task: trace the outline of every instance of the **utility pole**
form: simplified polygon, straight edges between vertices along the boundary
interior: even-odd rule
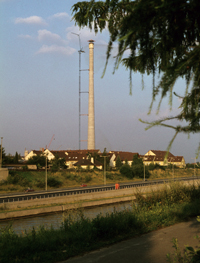
[[[104,160],[104,185],[106,185],[106,157],[108,156],[103,156]]]
[[[195,168],[196,164],[196,157],[194,158],[190,158],[193,159],[194,159],[194,178],[196,176],[196,172]]]
[[[45,189],[47,192],[47,156],[46,154],[46,158],[45,169]]]
[[[1,161],[0,168],[2,168],[2,143],[3,137],[1,137]]]
[[[48,182],[47,175],[47,165],[48,161],[47,163],[48,153],[46,153],[45,156],[46,157],[45,164],[45,189],[47,192],[47,186]],[[50,146],[54,138],[54,140],[55,140],[54,136],[55,138],[55,134],[54,133],[49,144],[47,148],[46,146],[46,149],[47,151]]]
[[[196,157],[194,158],[190,158],[193,159],[194,159],[194,171],[193,180],[193,184],[194,186],[194,181],[195,173],[195,169],[196,161]]]

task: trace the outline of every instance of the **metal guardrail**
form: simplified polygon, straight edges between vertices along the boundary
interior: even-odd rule
[[[31,200],[38,199],[67,196],[74,195],[89,193],[101,192],[115,190],[115,185],[106,186],[94,187],[87,188],[89,187],[74,189],[70,189],[54,190],[42,192],[34,192],[23,194],[13,194],[5,196],[6,195],[0,196],[0,204],[2,203],[6,203],[23,201],[27,201]],[[200,179],[200,178],[196,177],[192,177],[188,178],[178,178],[163,180],[164,179],[159,180],[138,182],[132,183],[126,183],[120,184],[120,189],[122,189],[140,187],[158,184],[163,184],[167,182],[174,181],[187,181]]]

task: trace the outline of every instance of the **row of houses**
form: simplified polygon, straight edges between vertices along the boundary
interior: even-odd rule
[[[86,168],[90,167],[91,169],[95,167],[102,170],[102,163],[98,161],[93,157],[98,155],[101,156],[103,155],[99,149],[93,150],[65,150],[57,151],[45,149],[40,149],[39,151],[33,150],[29,152],[25,151],[24,160],[27,161],[35,155],[39,155],[43,154],[46,155],[49,161],[53,159],[57,156],[65,159],[65,163],[68,168],[74,168],[79,167]],[[125,163],[132,164],[133,156],[136,155],[143,160],[144,165],[157,164],[163,166],[167,166],[170,164],[178,166],[176,167],[185,168],[186,164],[183,156],[175,156],[169,152],[166,158],[166,151],[150,150],[144,155],[140,155],[139,153],[135,152],[114,151],[110,151],[106,154],[106,158],[108,158],[110,167],[116,167],[117,158],[119,158],[123,164]]]

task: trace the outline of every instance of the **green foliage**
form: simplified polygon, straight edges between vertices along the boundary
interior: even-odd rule
[[[35,185],[39,188],[44,189],[45,185],[45,183],[44,179],[36,179]]]
[[[47,182],[48,186],[53,187],[59,187],[63,184],[62,183],[59,179],[55,177],[51,177],[49,176],[47,180]]]
[[[72,181],[75,180],[75,175],[73,174],[69,174],[71,173],[67,174],[66,175],[65,177],[70,180]]]
[[[196,164],[196,165],[189,163],[187,163],[186,166],[186,168],[190,168],[194,169],[195,167],[195,169],[200,167]]]
[[[85,177],[85,181],[84,179],[85,183],[86,183],[90,182],[92,179],[92,177],[90,173],[89,175],[86,175]]]
[[[180,263],[184,263],[199,262],[200,258],[200,247],[199,247],[196,249],[195,249],[192,247],[186,246],[184,249],[183,254],[178,244],[178,239],[174,238],[173,238],[172,242],[175,250],[175,254],[167,254],[167,262],[172,263],[176,263],[174,262]],[[200,237],[197,237],[199,241],[200,243]]]
[[[170,169],[179,169],[179,167],[173,164],[168,164],[167,168]],[[165,170],[165,167],[161,166],[160,168],[157,169],[161,169]]]
[[[3,148],[2,146],[2,159],[4,160],[6,155],[5,150],[4,146]],[[1,151],[1,144],[0,146],[0,153]]]
[[[118,155],[116,159],[116,168],[119,169],[120,169],[121,165],[122,167],[122,162],[120,156]]]
[[[52,170],[50,171],[55,172],[61,169],[66,169],[66,167],[65,162],[66,162],[64,158],[59,158],[59,157],[57,154],[54,159],[51,160],[51,166],[52,164],[51,169]]]
[[[127,164],[123,164],[125,165],[122,165],[120,169],[120,173],[130,179],[134,178],[133,177],[133,175],[132,168]]]
[[[151,171],[161,169],[161,170],[165,170],[165,167],[160,165],[156,163],[156,164],[151,163],[148,167],[147,165],[148,170]],[[170,164],[168,167],[169,168],[171,168]]]
[[[33,164],[41,167],[45,167],[46,163],[46,157],[43,155],[35,155],[31,157],[27,162],[27,164]]]
[[[27,167],[29,166],[26,165],[22,166],[22,168],[23,170],[27,170],[29,168]]]
[[[136,155],[133,156],[132,166],[138,165],[143,166],[143,162],[141,158],[140,158]]]
[[[57,178],[56,177],[48,176],[47,179],[47,185],[50,187],[58,188],[59,187],[63,184],[62,181],[61,181]],[[44,178],[42,179],[37,179],[36,182],[36,186],[39,188],[43,189],[45,186],[45,180]]]
[[[19,185],[25,187],[31,186],[31,182],[25,177],[21,174],[18,173],[14,171],[10,171],[7,179],[6,183],[9,184]]]
[[[106,174],[106,178],[112,180],[114,179],[113,174],[111,172],[107,172]]]
[[[140,158],[136,155],[134,155],[133,158],[132,165],[132,169],[133,177],[135,177],[144,178],[144,167],[142,159]],[[148,167],[145,167],[145,178],[150,178],[149,177],[150,175]]]
[[[136,165],[132,166],[132,170],[134,178],[135,177],[144,178],[144,169],[143,165],[137,164],[139,165]],[[147,169],[145,174],[146,178],[148,177],[148,173]]]
[[[21,157],[20,154],[19,155],[16,151],[15,156],[10,155],[12,154],[6,154],[5,151],[4,147],[2,147],[2,162],[3,166],[5,164],[18,164]],[[0,153],[1,151],[1,144],[0,146]]]
[[[19,155],[16,151],[14,158],[14,163],[17,164],[19,163]]]
[[[181,99],[180,107],[181,111],[178,115],[161,119],[150,123],[146,122],[148,125],[147,129],[157,125],[173,128],[176,133],[169,144],[169,148],[179,132],[183,132],[187,133],[192,132],[196,133],[200,131],[200,67],[199,59],[200,55],[200,21],[199,17],[200,1],[174,0],[162,1],[164,0],[147,0],[139,1],[113,0],[97,1],[91,0],[76,3],[72,8],[73,19],[79,27],[87,27],[94,29],[95,33],[101,32],[105,29],[109,31],[110,39],[108,45],[105,70],[109,59],[114,42],[118,42],[118,53],[116,56],[115,69],[117,69],[120,63],[130,70],[130,79],[132,83],[132,72],[139,72],[142,74],[152,74],[153,80],[152,90],[153,90],[152,104],[150,106],[150,111],[157,96],[161,94],[161,99],[158,105],[158,111],[162,100],[168,94],[171,106],[174,86],[178,78],[184,78],[186,83],[185,87],[181,95],[173,94]],[[174,119],[178,121],[184,121],[182,127],[179,123],[174,126],[167,122]],[[155,83],[155,77],[156,73],[160,78],[156,87]],[[129,50],[129,55],[122,58],[127,50]]]

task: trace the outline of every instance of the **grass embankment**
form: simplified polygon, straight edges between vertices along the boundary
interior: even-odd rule
[[[70,171],[64,170],[59,172],[53,173],[48,170],[48,189],[63,188],[73,187],[80,186],[80,184],[85,183],[89,186],[95,185],[104,184],[104,171],[97,171],[93,170],[89,171]],[[33,188],[36,190],[45,190],[45,171],[11,171],[7,181],[0,182],[0,193],[22,192],[28,187]],[[148,180],[163,178],[167,179],[175,177],[191,177],[194,173],[192,169],[175,169],[174,176],[172,170],[168,169],[164,170],[158,170],[150,171],[150,176]],[[120,171],[106,171],[106,182],[107,184],[119,182],[119,183],[126,182],[131,182],[144,179],[142,178],[137,178],[129,179],[118,172]]]
[[[82,210],[76,210],[75,213],[67,213],[63,222],[59,229],[45,229],[43,226],[36,230],[33,228],[31,232],[26,232],[20,235],[15,234],[12,230],[12,228],[2,229],[0,235],[0,262],[21,262],[25,263],[32,262],[54,262],[64,260],[70,257],[84,253],[122,240],[183,221],[200,214],[200,186],[196,188],[193,186],[184,186],[177,183],[173,183],[170,188],[166,188],[161,192],[157,192],[145,197],[140,194],[136,194],[136,199],[131,210],[125,210],[121,212],[114,212],[105,216],[99,215],[93,219],[85,218]]]

